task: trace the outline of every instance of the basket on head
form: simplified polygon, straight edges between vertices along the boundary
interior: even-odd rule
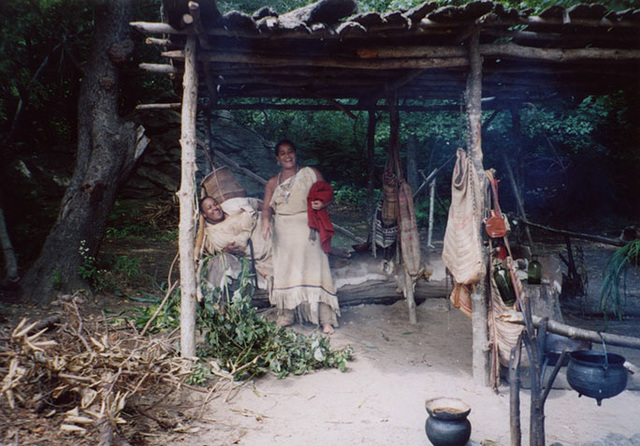
[[[246,191],[236,179],[230,170],[227,166],[223,166],[216,169],[210,173],[203,179],[201,184],[203,196],[212,196],[219,204],[230,198],[242,197],[246,197]]]

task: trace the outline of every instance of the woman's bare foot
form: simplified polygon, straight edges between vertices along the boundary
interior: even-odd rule
[[[322,332],[325,334],[331,335],[335,333],[335,331],[334,327],[330,324],[322,324]]]
[[[281,327],[288,327],[293,325],[295,321],[295,316],[293,311],[284,309],[286,310],[279,311],[277,315],[276,324]]]

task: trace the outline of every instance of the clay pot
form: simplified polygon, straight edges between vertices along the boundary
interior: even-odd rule
[[[471,425],[467,417],[472,409],[466,403],[461,400],[453,398],[436,398],[427,401],[425,406],[429,416],[426,421],[425,428],[427,436],[431,443],[435,446],[465,446],[470,438],[471,432]]]
[[[583,395],[596,399],[598,405],[601,405],[602,399],[610,398],[619,394],[626,388],[628,376],[628,372],[624,366],[625,358],[619,355],[610,353],[606,353],[590,350],[571,352],[569,364],[567,370],[567,380],[571,387],[579,393],[579,396]]]

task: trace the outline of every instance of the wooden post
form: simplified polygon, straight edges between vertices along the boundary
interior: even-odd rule
[[[436,179],[434,178],[429,186],[430,190],[429,213],[428,236],[427,243],[427,247],[432,248],[436,248],[432,243],[433,228],[434,222],[434,207],[435,195]]]
[[[415,191],[419,186],[418,179],[417,156],[418,146],[419,142],[415,134],[410,134],[407,142],[406,163],[406,179],[412,190]]]
[[[374,184],[373,179],[375,172],[375,162],[374,158],[375,148],[375,130],[377,121],[375,109],[372,108],[368,110],[367,145],[367,220],[368,218],[367,224],[371,234],[373,229],[372,226],[376,204],[373,202],[374,198]],[[375,243],[375,239],[371,238],[372,243]]]
[[[527,220],[526,214],[524,206],[524,201],[520,192],[520,188],[517,181],[508,158],[504,150],[500,148],[500,152],[508,174],[517,205],[519,215],[523,220]],[[515,109],[510,109],[516,142],[516,159],[519,164],[521,160],[520,149],[521,134],[520,136],[520,117],[518,111]],[[534,249],[530,228],[525,224],[525,232],[531,249]]]
[[[509,369],[510,399],[510,446],[521,446],[521,431],[520,408],[520,398],[519,394],[520,390],[520,375],[519,370],[521,358],[522,335],[521,333],[515,346],[511,350],[510,354]]]
[[[469,152],[481,183],[481,190],[484,190],[485,180],[481,139],[482,120],[481,111],[482,77],[482,59],[479,46],[479,30],[475,29],[469,40],[469,57],[470,67],[465,94],[467,121],[468,121],[467,142]],[[487,300],[486,293],[488,289],[482,280],[478,285],[475,292],[471,294],[472,308],[472,330],[473,348],[472,369],[474,380],[479,385],[490,386],[487,311]],[[481,231],[480,226],[476,230]]]
[[[538,338],[535,331],[527,329],[527,334],[524,338],[524,343],[529,357],[531,386],[530,391],[530,446],[545,446],[544,411],[544,402],[542,398],[542,381],[541,354],[538,343]]]
[[[183,80],[183,90],[181,132],[181,186],[178,193],[180,205],[179,240],[181,295],[181,357],[186,358],[195,357],[196,353],[195,342],[196,300],[196,276],[194,258],[195,218],[195,182],[196,160],[196,119],[198,83],[196,65],[196,36],[189,36],[184,49],[185,63],[185,70]]]

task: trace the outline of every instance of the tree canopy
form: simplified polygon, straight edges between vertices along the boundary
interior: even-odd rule
[[[79,89],[94,27],[94,2],[42,0],[27,2],[4,2],[0,4],[1,47],[4,57],[0,62],[0,73],[5,80],[0,90],[0,133],[3,143],[0,159],[0,200],[22,260],[32,261],[44,236],[53,219],[72,166],[73,153],[72,146],[77,137],[77,106]],[[634,84],[629,89],[610,95],[551,100],[541,104],[520,104],[516,110],[486,110],[483,117],[491,121],[484,130],[483,141],[487,166],[495,166],[502,178],[506,178],[504,160],[501,154],[506,153],[525,192],[528,206],[543,218],[554,217],[567,224],[570,218],[593,218],[593,206],[596,202],[604,214],[627,221],[637,218],[636,207],[629,205],[640,187],[637,173],[640,166],[638,107],[640,101]],[[236,119],[272,140],[286,137],[296,139],[306,163],[316,165],[338,186],[356,190],[366,187],[367,173],[365,165],[367,117],[364,111],[352,119],[337,111],[310,111],[246,110],[233,112]],[[428,172],[444,162],[464,140],[465,129],[459,110],[424,112],[401,112],[401,148],[403,157],[410,137],[418,141],[418,168]],[[138,63],[159,58],[157,51],[144,44],[144,37],[132,31],[137,50],[124,66],[120,114],[125,115],[141,102],[175,102],[180,96],[168,78],[138,69]],[[377,112],[375,147],[377,175],[385,165],[390,125],[385,113]],[[415,6],[419,1],[359,1],[360,11],[384,11]],[[160,0],[136,1],[136,20],[160,21]],[[219,2],[221,11],[238,10],[250,13],[266,5],[256,0]],[[553,4],[574,5],[579,1],[504,1],[509,6],[541,10]],[[300,0],[278,0],[267,5],[278,12],[287,11],[306,4]],[[54,181],[42,173],[54,164],[65,174]],[[607,8],[620,10],[634,6],[632,0],[608,2]],[[440,181],[438,194],[446,199],[449,187],[446,181]],[[503,187],[507,211],[511,197],[508,187]],[[440,5],[464,4],[466,2],[442,1]],[[521,164],[516,164],[515,154],[521,154]],[[444,105],[422,101],[421,105]]]

